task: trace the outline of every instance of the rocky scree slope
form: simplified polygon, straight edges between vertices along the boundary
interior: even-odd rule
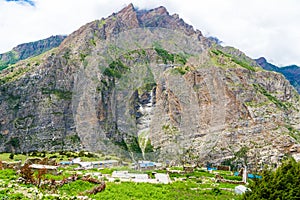
[[[0,151],[15,151],[13,152],[76,150],[82,149],[138,159],[153,159],[163,161],[190,162],[222,161],[237,158],[243,159],[247,157],[249,162],[271,163],[281,159],[286,154],[299,155],[299,95],[282,75],[265,71],[243,53],[233,48],[219,46],[202,35],[200,31],[195,30],[176,15],[170,15],[163,6],[150,10],[137,10],[130,5],[108,17],[87,24],[67,37],[59,47],[41,56],[22,61],[0,74]]]

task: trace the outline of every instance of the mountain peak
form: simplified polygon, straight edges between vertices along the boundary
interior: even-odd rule
[[[268,63],[265,57],[261,57],[257,59],[255,59],[255,60],[257,64],[264,68]]]
[[[135,12],[135,9],[133,4],[131,2],[129,5],[125,7],[116,14],[119,15],[117,14],[121,15],[126,13],[130,13]]]
[[[106,18],[89,23],[81,27],[81,28],[74,32],[64,41],[62,46],[73,43],[74,45],[74,42],[78,44],[84,40],[83,38],[87,38],[90,39],[90,31],[97,32],[100,38],[104,39],[108,39],[117,35],[122,32],[128,31],[134,29],[144,28],[159,29],[166,29],[174,31],[178,31],[188,36],[194,36],[200,41],[203,35],[200,30],[195,30],[192,26],[184,22],[184,20],[180,18],[178,14],[170,15],[166,8],[162,6],[152,9],[148,10],[135,8],[133,4],[129,4],[118,12],[112,14]]]
[[[266,63],[267,61],[265,57],[261,57],[257,59],[256,58],[257,63]]]
[[[129,5],[125,7],[118,12],[113,14],[107,18],[106,28],[108,28],[107,32],[119,33],[125,30],[136,28],[143,28],[147,27],[152,28],[164,28],[174,30],[179,30],[183,31],[187,35],[191,35],[195,34],[201,36],[203,35],[199,30],[195,31],[193,27],[182,20],[184,19],[179,18],[179,15],[177,14],[170,15],[166,8],[162,6],[153,9],[147,10],[140,10],[135,8],[133,4],[129,4]]]
[[[155,8],[151,10],[150,11],[156,14],[163,15],[169,15],[169,14],[166,8],[162,6]]]
[[[118,27],[118,24],[123,24],[123,25],[125,29],[132,28],[137,28],[139,27],[139,23],[137,18],[137,14],[135,9],[133,5],[134,4],[130,4],[124,8],[115,15],[112,17],[113,21],[117,20],[116,24]],[[115,24],[114,21],[113,24]],[[115,18],[116,16],[116,20]]]

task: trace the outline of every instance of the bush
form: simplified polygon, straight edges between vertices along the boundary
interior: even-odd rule
[[[113,181],[116,182],[120,182],[120,180],[121,179],[117,178]]]
[[[212,190],[212,194],[216,195],[214,196],[221,195],[221,190],[218,188],[213,188]]]
[[[50,159],[55,158],[57,158],[57,155],[53,155],[49,157]]]
[[[14,158],[14,153],[12,153],[9,155],[9,159],[13,160]]]

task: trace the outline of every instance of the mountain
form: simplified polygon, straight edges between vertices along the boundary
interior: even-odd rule
[[[299,156],[300,103],[299,95],[285,78],[280,74],[264,70],[242,52],[232,47],[222,47],[210,39],[204,37],[200,31],[187,24],[176,14],[170,15],[164,6],[149,10],[136,10],[132,4],[106,18],[88,23],[68,36],[59,47],[38,56],[21,61],[0,73],[0,152],[11,152],[85,150],[135,159],[151,159],[166,162],[204,163],[209,162],[239,162],[247,160],[248,164],[276,163],[286,155]]]
[[[60,43],[67,37],[65,36],[58,35],[56,36],[52,36],[46,39],[40,40],[39,41],[22,44],[15,47],[10,51],[3,54],[0,54],[0,71],[6,68],[10,65],[14,64],[19,61],[30,57],[39,55],[47,51],[60,45]]]
[[[282,67],[278,67],[270,63],[268,63],[266,59],[262,57],[257,59],[256,60],[257,64],[258,64],[263,68],[267,70],[272,71],[278,72],[282,74],[286,77],[286,79],[290,81],[290,82],[295,88],[298,92],[299,94],[300,92],[300,67],[295,65],[286,66]]]

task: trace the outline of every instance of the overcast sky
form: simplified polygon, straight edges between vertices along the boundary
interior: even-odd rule
[[[93,20],[108,16],[113,12],[117,12],[131,2],[137,7],[143,9],[147,9],[154,8],[161,5],[165,6],[171,14],[176,13],[188,23],[194,26],[195,29],[200,29],[205,36],[213,36],[217,37],[224,42],[223,45],[234,46],[253,58],[257,58],[262,56],[266,57],[268,61],[279,66],[295,64],[300,65],[300,0],[159,0],[68,0],[0,0],[0,53],[8,51],[18,44],[46,38],[52,35],[61,34],[70,34],[81,26]]]

